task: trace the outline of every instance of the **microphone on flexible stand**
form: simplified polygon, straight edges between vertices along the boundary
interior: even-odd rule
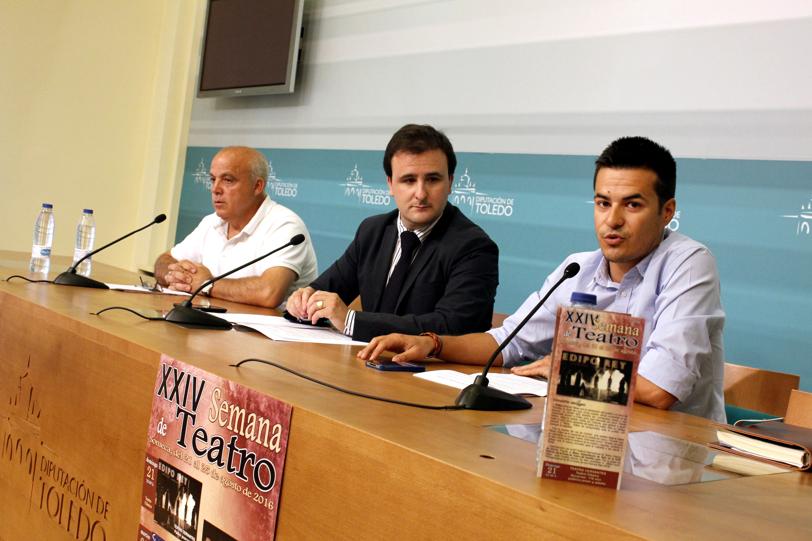
[[[533,405],[523,397],[502,391],[488,386],[487,374],[500,353],[545,302],[554,291],[566,280],[576,275],[580,271],[580,266],[576,261],[566,266],[562,277],[548,291],[545,295],[496,349],[487,362],[481,375],[477,376],[474,382],[463,389],[458,396],[455,403],[467,409],[490,411],[498,411],[528,409]]]
[[[192,328],[203,328],[223,330],[228,330],[232,328],[231,323],[223,319],[206,312],[194,308],[192,304],[193,300],[203,289],[219,280],[228,276],[273,254],[287,247],[301,244],[305,239],[304,234],[297,234],[287,243],[275,249],[207,281],[197,288],[188,299],[176,305],[165,317],[165,321]]]
[[[150,223],[127,234],[101,247],[86,254],[66,270],[57,276],[54,281],[55,284],[81,287],[85,287],[101,289],[109,289],[109,287],[104,283],[76,273],[76,269],[82,261],[138,232],[155,224],[162,223],[166,218],[166,214],[160,214],[153,219]]]

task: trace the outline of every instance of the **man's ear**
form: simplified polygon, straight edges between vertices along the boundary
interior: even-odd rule
[[[394,195],[392,189],[392,182],[393,184],[392,178],[391,176],[387,176],[387,183],[389,187],[389,191],[390,195]]]
[[[258,196],[265,191],[266,184],[266,180],[262,178],[257,178],[254,190],[254,195]]]
[[[662,210],[663,218],[663,228],[667,226],[672,220],[675,214],[676,208],[676,202],[675,198],[671,198],[663,204]]]

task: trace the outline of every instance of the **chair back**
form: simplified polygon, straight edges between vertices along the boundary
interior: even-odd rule
[[[799,388],[800,376],[729,363],[725,363],[724,384],[724,395],[726,404],[762,412],[781,417],[786,414],[791,391]]]
[[[785,418],[786,423],[798,426],[802,426],[808,428],[812,428],[812,393],[793,389],[790,395],[788,406]]]

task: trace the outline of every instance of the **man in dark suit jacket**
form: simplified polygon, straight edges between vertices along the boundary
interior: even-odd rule
[[[361,223],[351,244],[338,260],[308,287],[295,291],[287,302],[287,310],[294,315],[314,322],[320,318],[328,318],[337,329],[361,341],[389,332],[460,334],[483,331],[490,328],[498,277],[498,249],[485,232],[447,202],[457,161],[452,147],[445,135],[429,126],[406,125],[391,138],[384,156],[384,166],[390,191],[398,207],[396,211],[368,218]],[[351,310],[347,307],[359,294],[364,311]]]

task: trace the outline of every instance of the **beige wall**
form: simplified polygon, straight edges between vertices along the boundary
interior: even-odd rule
[[[148,266],[153,258],[169,244],[175,233],[174,210],[177,205],[204,10],[203,1],[129,0],[0,0],[0,185],[4,196],[0,202],[1,248],[30,251],[33,222],[42,201],[54,203],[56,217],[55,254],[72,254],[76,223],[84,206],[96,210],[97,247],[149,221],[163,211],[170,220],[99,255],[98,260],[127,268]]]

